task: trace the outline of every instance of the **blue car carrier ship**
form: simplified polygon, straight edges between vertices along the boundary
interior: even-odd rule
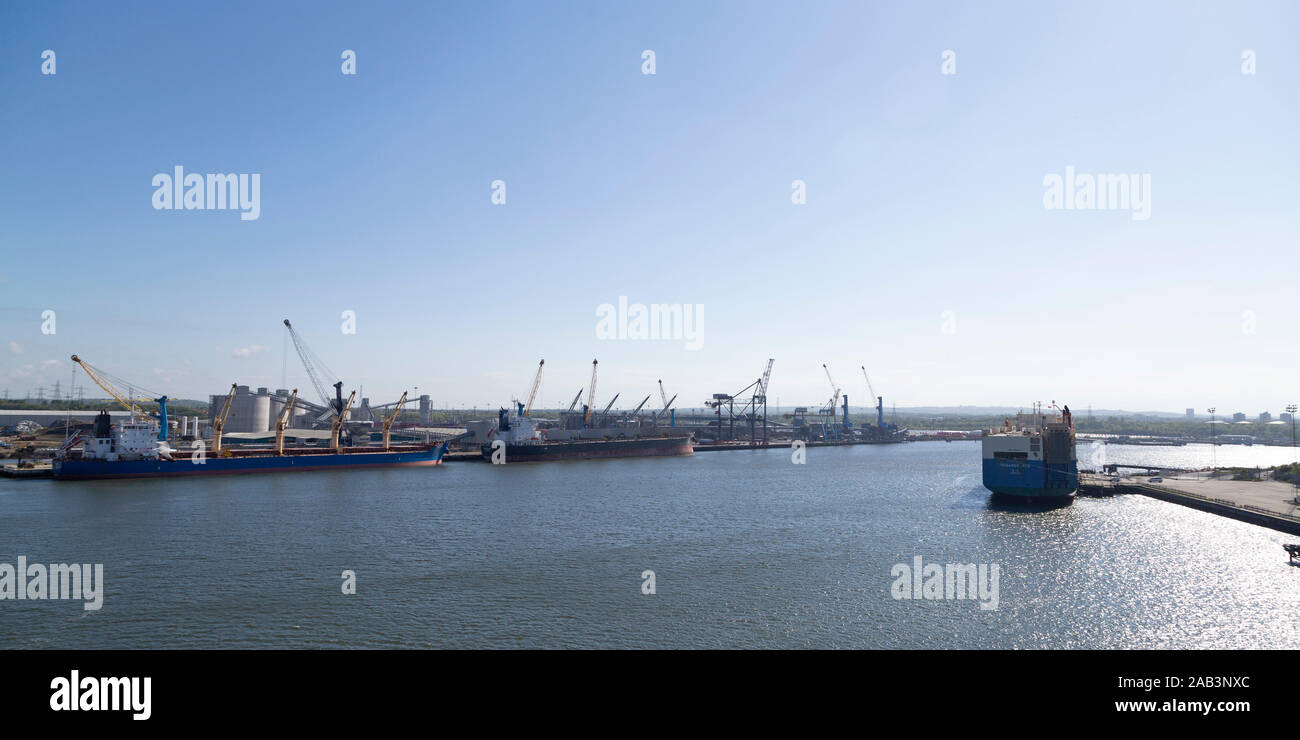
[[[1031,414],[1018,414],[1014,420],[1008,418],[1001,429],[992,430],[982,438],[983,485],[993,493],[1008,497],[1029,500],[1063,499],[1072,496],[1077,489],[1079,480],[1075,444],[1075,432],[1069,406],[1046,413],[1038,403]]]

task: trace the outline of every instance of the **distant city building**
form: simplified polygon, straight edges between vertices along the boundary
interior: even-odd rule
[[[1242,412],[1237,412],[1233,414],[1232,419],[1234,423],[1244,421],[1246,420],[1246,415]]]
[[[1282,412],[1279,416],[1279,420],[1289,423],[1293,422],[1294,418],[1293,414],[1289,412]]]
[[[1270,412],[1265,411],[1260,413],[1258,419],[1258,423],[1265,424],[1271,421],[1271,416]]]
[[[1187,419],[1194,419],[1195,415],[1195,410],[1192,408],[1186,408],[1186,415]]]

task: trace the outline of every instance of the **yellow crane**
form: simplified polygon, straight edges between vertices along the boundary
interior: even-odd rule
[[[330,449],[339,452],[339,443],[340,431],[356,395],[355,389],[350,394],[343,407],[334,418],[332,423]]]
[[[527,403],[523,413],[524,416],[530,416],[531,408],[537,395],[541,382],[544,363],[544,358],[539,363],[539,364],[533,385],[529,395]]]
[[[212,452],[219,455],[221,452],[222,436],[225,424],[230,414],[237,388],[237,384],[232,384],[231,388],[225,400],[222,410],[213,420],[213,433]]]
[[[296,404],[296,398],[298,390],[295,388],[278,417],[276,425],[276,455],[283,455],[285,431],[289,422],[292,418],[293,410]]]
[[[588,426],[590,422],[594,405],[597,374],[597,360],[593,358],[592,369],[592,376],[587,398],[587,408],[584,417],[584,426]]]
[[[384,450],[387,451],[390,446],[390,434],[392,427],[407,399],[407,392],[404,391],[396,405],[392,413],[384,422],[382,430],[382,441]]]
[[[80,359],[78,355],[73,354],[70,359],[82,368],[85,373],[102,389],[106,392],[134,416],[138,415],[141,420],[148,420],[150,416],[141,408],[137,408],[136,399],[130,397],[129,393],[125,394],[103,377],[101,373],[87,363]]]

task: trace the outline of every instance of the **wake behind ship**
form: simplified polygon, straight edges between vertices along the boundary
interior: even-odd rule
[[[995,494],[1026,500],[1066,499],[1074,494],[1078,486],[1078,473],[1073,422],[1068,406],[1050,417],[1038,405],[1028,417],[1019,413],[1015,420],[1007,419],[1002,429],[988,433],[982,438],[983,485]]]

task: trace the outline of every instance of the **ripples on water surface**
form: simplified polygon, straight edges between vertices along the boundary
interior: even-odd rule
[[[464,463],[421,469],[78,483],[0,481],[0,562],[103,562],[107,587],[103,610],[85,613],[78,602],[0,602],[0,644],[10,647],[883,647],[888,648],[1299,647],[1300,569],[1287,566],[1281,533],[1138,496],[1079,500],[1067,507],[1040,512],[995,505],[980,484],[978,443],[960,442],[809,450],[807,465],[791,465],[789,450],[701,453],[691,458],[600,461],[504,466]],[[918,555],[928,562],[999,563],[1000,609],[983,612],[976,601],[894,601],[889,569]],[[357,571],[357,595],[340,594],[340,572]],[[655,570],[658,594],[642,595],[640,573]]]

